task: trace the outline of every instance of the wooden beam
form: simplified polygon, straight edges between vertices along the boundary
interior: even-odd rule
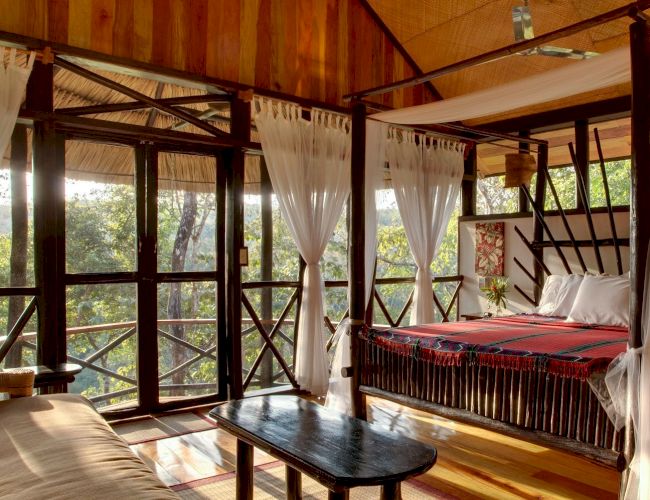
[[[650,0],[640,0],[593,17],[527,40],[520,41],[443,67],[427,72],[422,75],[408,78],[395,82],[344,95],[344,99],[356,99],[389,92],[400,89],[414,86],[457,71],[493,61],[519,53],[548,43],[627,16],[633,15],[637,12],[650,7]]]
[[[366,301],[365,295],[365,185],[366,109],[365,105],[358,103],[353,106],[352,115],[351,189],[350,202],[349,254],[348,259],[350,267],[349,291],[349,306],[351,326],[351,356],[353,372],[352,383],[352,409],[354,416],[364,419],[366,415],[365,400],[359,390],[361,378],[360,340],[358,336],[365,322]]]
[[[260,165],[261,191],[260,195],[261,211],[261,237],[260,260],[260,278],[264,281],[273,281],[273,230],[272,207],[272,198],[273,190],[264,157],[260,158]],[[260,376],[261,389],[272,385],[273,369],[273,359],[271,353],[267,352],[261,361]],[[271,288],[265,288],[261,290],[261,320],[273,320],[273,300]],[[264,347],[264,340],[260,339],[260,346]]]
[[[101,85],[135,99],[143,102],[160,111],[176,117],[189,123],[217,137],[227,135],[220,130],[208,124],[192,115],[180,110],[166,104],[162,104],[148,96],[130,88],[70,62],[57,56],[55,59],[55,64],[60,67]]]
[[[149,112],[145,126],[149,127],[153,127],[155,122],[156,117],[158,113],[158,108],[151,108]],[[154,99],[158,101],[161,99],[165,84],[161,82],[158,82],[155,92]]]
[[[102,104],[97,105],[61,108],[57,108],[55,113],[76,116],[138,110],[151,108],[150,104],[140,101],[131,101],[133,102]],[[178,97],[163,99],[155,99],[158,103],[170,106],[205,103],[229,103],[231,99],[229,96],[225,96],[221,94],[207,94],[205,95],[198,95]]]
[[[589,204],[590,200],[589,167],[589,126],[588,121],[584,119],[580,119],[575,122],[574,127],[575,139],[576,167],[580,172],[580,177],[584,180],[586,200],[583,201],[581,196],[577,196],[577,209],[585,209],[585,203]],[[580,189],[578,183],[579,181],[576,175],[576,190]]]
[[[39,292],[37,296],[38,329],[37,354],[37,364],[52,366],[66,362],[65,299],[65,287],[64,283],[65,267],[65,180],[65,148],[63,136],[55,130],[54,124],[49,120],[34,124],[33,143],[34,261],[35,282]],[[30,111],[50,113],[53,108],[53,66],[36,61],[27,84],[26,106]]]
[[[425,74],[410,54],[404,47],[383,20],[377,13],[367,0],[358,0],[364,9],[370,16],[379,28],[389,40],[394,47],[404,59],[416,75],[419,76]],[[434,100],[442,100],[443,97],[431,82],[428,81],[424,83],[425,88],[429,91]]]
[[[19,114],[19,123],[32,124],[36,122],[50,121],[54,123],[58,131],[80,133],[87,132],[95,138],[104,134],[107,141],[118,139],[130,140],[134,142],[147,141],[175,144],[184,144],[194,147],[222,148],[233,147],[242,148],[252,153],[262,152],[260,143],[245,142],[229,135],[216,137],[205,135],[154,128],[91,118],[80,117],[47,112],[33,112],[29,110],[22,110]]]
[[[228,311],[227,306],[226,273],[227,260],[226,255],[226,243],[227,239],[226,230],[226,173],[221,156],[215,155],[217,168],[216,185],[216,223],[215,234],[216,256],[216,277],[217,281],[216,285],[217,333],[217,359],[218,395],[220,400],[227,400],[228,388],[228,365],[229,357],[227,347],[228,338],[227,331],[227,323]]]
[[[11,215],[10,287],[21,287],[26,286],[27,270],[27,259],[29,254],[28,231],[29,224],[28,220],[27,165],[28,148],[26,126],[16,123],[11,138],[10,173]],[[22,315],[25,308],[25,297],[17,296],[11,296],[8,302],[7,323],[8,332]],[[19,341],[7,354],[4,367],[19,367],[22,363],[22,348]]]
[[[580,119],[587,119],[591,123],[603,121],[629,116],[631,105],[631,96],[627,95],[590,103],[582,104],[554,110],[546,111],[530,115],[491,122],[480,125],[481,128],[502,132],[513,132],[519,130],[528,130],[532,133],[538,133],[546,131],[569,127],[576,121]]]
[[[519,212],[525,213],[526,212],[530,212],[530,206],[529,201],[526,195],[521,187],[518,190],[518,202]],[[519,141],[518,148],[519,146],[520,153],[530,153],[530,143]],[[530,131],[526,130],[520,130],[519,133],[520,138],[524,139],[530,137]],[[541,207],[542,212],[544,207]]]
[[[476,215],[476,196],[477,192],[476,187],[477,161],[477,155],[476,146],[471,147],[464,162],[464,176],[471,176],[471,179],[463,179],[461,183],[461,216],[471,216]],[[470,145],[465,146],[470,148]]]
[[[243,212],[244,194],[245,157],[243,150],[236,148],[223,152],[223,164],[226,174],[226,211],[227,215],[226,238],[226,269],[227,345],[229,357],[228,367],[229,399],[237,399],[243,397],[242,361],[241,324],[242,293],[240,252],[244,244]],[[250,137],[251,111],[251,104],[237,97],[232,103],[232,135],[243,142],[248,141]]]
[[[158,406],[159,402],[157,312],[158,308],[157,293],[157,261],[152,256],[156,255],[158,214],[157,200],[158,180],[158,151],[151,145],[137,145],[135,152],[136,221],[136,230],[138,241],[137,264],[138,273],[137,290],[137,374],[139,407],[145,411],[151,411]]]

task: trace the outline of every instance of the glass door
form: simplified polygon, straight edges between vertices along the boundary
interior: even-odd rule
[[[68,139],[66,143],[66,325],[68,361],[82,365],[83,369],[69,388],[70,392],[85,394],[101,411],[125,411],[144,412],[226,398],[225,355],[218,354],[224,349],[225,326],[223,282],[224,242],[225,199],[215,156],[168,151],[151,144],[106,144]]]
[[[219,253],[224,244],[223,235],[224,200],[222,192],[217,187],[218,179],[217,157],[160,150],[158,154],[157,239],[156,277],[157,287],[157,332],[159,400],[163,403],[221,395],[225,397],[225,362],[220,362],[219,349],[224,345],[225,319],[220,301],[225,300],[218,271]]]

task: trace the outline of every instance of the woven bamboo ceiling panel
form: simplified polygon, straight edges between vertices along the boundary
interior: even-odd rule
[[[428,71],[514,43],[511,8],[522,4],[521,0],[452,0],[446,1],[424,0],[369,0],[371,5],[424,72]],[[539,55],[529,56],[516,55],[454,73],[431,81],[445,99],[501,84],[572,63],[564,59]],[[578,1],[571,0],[529,0],[535,35],[543,34],[629,3],[627,0]],[[629,19],[625,18],[555,41],[553,45],[575,49],[603,52],[629,44],[628,33]],[[629,94],[629,86],[623,85],[618,87],[552,103],[475,121],[474,124],[564,107],[568,103],[577,104]]]
[[[589,129],[590,141],[589,150],[591,162],[598,161],[598,154],[594,134],[594,129],[598,129],[602,149],[604,157],[611,160],[629,157],[631,153],[631,144],[630,140],[631,126],[629,117],[590,125]],[[497,143],[487,144],[478,144],[477,149],[477,164],[479,172],[482,176],[487,176],[503,174],[505,170],[505,154],[514,152],[511,148],[515,143],[502,141]],[[568,146],[569,142],[575,142],[574,129],[570,128],[536,134],[534,138],[548,140],[549,150],[549,166],[556,167],[570,165],[571,161]]]

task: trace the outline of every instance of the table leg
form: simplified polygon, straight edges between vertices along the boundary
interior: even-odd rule
[[[298,471],[287,465],[285,466],[286,472],[286,490],[287,500],[302,500],[302,494],[301,473]]]
[[[401,487],[400,482],[389,482],[381,486],[381,493],[380,500],[401,500]]]
[[[337,492],[329,490],[328,495],[328,500],[348,500],[349,498],[349,489],[348,491],[347,489],[342,492]]]
[[[236,478],[236,496],[237,500],[253,500],[253,446],[250,445],[243,441],[238,439],[237,442],[237,455]]]

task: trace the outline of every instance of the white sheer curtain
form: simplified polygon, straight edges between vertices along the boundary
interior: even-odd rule
[[[25,65],[18,64],[16,60],[16,49],[7,49],[0,49],[0,157],[3,155],[10,141],[22,101],[24,100],[27,81],[31,72],[35,56],[34,52],[30,53]]]
[[[319,262],[340,216],[349,192],[350,176],[350,118],[315,109],[311,113],[311,122],[302,118],[302,110],[298,105],[255,97],[255,119],[273,188],[283,217],[303,258],[307,264],[303,281],[302,305],[299,320],[295,368],[296,379],[301,388],[317,395],[325,394],[328,387],[328,361],[324,328],[324,295]]]
[[[392,182],[398,207],[412,254],[417,266],[414,300],[410,318],[410,325],[434,322],[434,310],[430,267],[444,237],[449,220],[456,204],[464,169],[463,162],[464,144],[420,134],[392,127],[389,131],[390,138],[387,148],[387,152]]]
[[[387,125],[371,120],[366,120],[365,174],[365,246],[364,251],[365,275],[364,279],[366,304],[372,300],[372,286],[376,259],[377,231],[376,191],[381,189],[383,181],[383,170],[385,163],[385,151],[387,140]],[[349,319],[345,319],[338,325],[333,344],[335,350],[329,382],[329,386],[325,406],[343,413],[352,414],[351,402],[352,390],[352,378],[342,378],[341,368],[351,366],[350,337],[350,324]]]
[[[612,406],[607,406],[606,410],[615,427],[618,431],[625,425],[629,410],[633,427],[635,443],[635,452],[629,470],[624,496],[625,500],[645,500],[650,498],[650,348],[650,278],[650,267],[646,266],[645,287],[642,315],[642,347],[630,348],[611,363],[605,378],[605,383],[610,394]],[[650,248],[646,259],[650,265]]]

